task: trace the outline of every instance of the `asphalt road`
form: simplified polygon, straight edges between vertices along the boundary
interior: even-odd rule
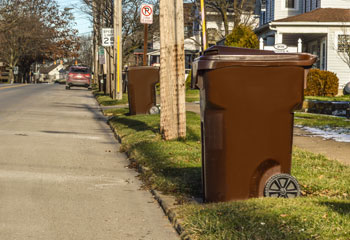
[[[119,146],[107,124],[90,92],[85,89],[65,90],[63,85],[42,84],[11,87],[0,85],[0,240],[42,240],[63,240],[67,239],[78,240],[140,239],[165,240],[180,239],[149,192],[140,189],[140,183],[136,177],[136,171],[127,168],[128,162],[124,154],[118,152]]]

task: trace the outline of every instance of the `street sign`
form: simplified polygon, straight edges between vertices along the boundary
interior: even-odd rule
[[[104,51],[104,47],[100,46],[98,50],[98,55],[99,63],[101,64],[105,64],[105,58]]]
[[[140,19],[142,24],[153,24],[153,5],[151,4],[142,4],[141,7],[141,17]]]
[[[113,28],[102,28],[102,46],[106,47],[109,46],[113,46],[114,44],[114,32]]]
[[[14,75],[18,75],[19,68],[17,67],[19,66],[15,66],[13,69],[13,73]]]

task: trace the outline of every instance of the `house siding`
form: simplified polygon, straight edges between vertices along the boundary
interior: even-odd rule
[[[338,54],[337,49],[337,44],[338,36],[339,34],[343,34],[343,30],[340,28],[329,28],[328,39],[328,52],[327,71],[331,71],[336,73],[339,79],[339,88],[343,88],[346,83],[350,81],[350,69],[348,65],[342,60]]]
[[[350,1],[348,0],[321,0],[321,8],[350,8]]]
[[[281,19],[297,15],[302,13],[302,0],[296,0],[296,9],[286,9],[285,6],[285,0],[275,0],[275,8],[274,6],[275,12],[275,20]]]

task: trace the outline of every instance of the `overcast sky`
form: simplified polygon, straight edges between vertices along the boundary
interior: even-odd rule
[[[81,11],[83,4],[82,6],[81,0],[57,0],[58,3],[61,7],[62,8],[68,7],[73,9],[71,10],[74,15],[76,23],[77,23],[76,28],[79,32],[79,35],[87,34],[91,32],[92,30],[91,26],[91,22],[89,21],[88,16],[84,13]]]

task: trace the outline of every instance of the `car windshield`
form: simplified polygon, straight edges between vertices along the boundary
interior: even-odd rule
[[[89,73],[89,69],[87,68],[73,68],[69,71],[72,73]]]

